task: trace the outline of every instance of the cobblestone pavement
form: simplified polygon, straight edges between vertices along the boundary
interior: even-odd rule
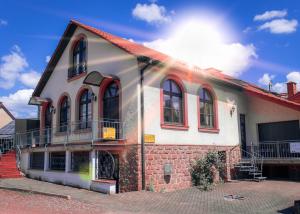
[[[155,214],[166,213],[176,214],[195,213],[257,213],[291,213],[291,208],[295,200],[300,200],[300,182],[272,181],[267,181],[258,183],[254,182],[235,182],[218,185],[213,191],[205,192],[201,192],[197,188],[193,188],[167,193],[137,192],[124,193],[110,196],[85,190],[47,183],[23,178],[25,179],[0,180],[0,186],[4,186],[17,187],[18,185],[36,190],[40,190],[62,194],[67,194],[71,196],[72,200],[24,193],[15,192],[4,190],[0,190],[0,213],[22,213],[64,213],[88,213],[107,213],[111,214],[120,213],[124,214],[131,213]],[[225,200],[223,195],[236,194],[245,198],[242,200]]]

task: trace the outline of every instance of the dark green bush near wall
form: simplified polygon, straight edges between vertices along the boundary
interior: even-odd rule
[[[213,184],[213,174],[212,169],[213,165],[219,172],[220,176],[221,179],[224,175],[225,169],[224,157],[223,156],[224,154],[220,152],[208,152],[205,157],[196,160],[192,163],[191,164],[190,171],[192,182],[194,186],[197,186],[202,190],[206,191],[211,189]]]

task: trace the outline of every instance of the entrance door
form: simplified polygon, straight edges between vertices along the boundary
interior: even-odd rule
[[[240,114],[240,127],[241,143],[241,149],[245,151],[247,151],[246,136],[246,125],[245,114]],[[246,152],[242,152],[243,155]]]
[[[98,179],[102,179],[115,180],[116,182],[116,191],[118,194],[119,190],[119,155],[115,154],[111,154],[110,152],[104,151],[98,151],[97,154],[97,160],[98,158],[97,165],[97,177]]]

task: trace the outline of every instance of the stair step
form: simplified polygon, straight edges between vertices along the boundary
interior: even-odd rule
[[[255,175],[262,175],[262,173],[260,172],[251,172],[248,174]]]
[[[1,176],[0,174],[0,179],[4,179],[13,178],[20,178],[23,176],[19,175],[15,175]]]
[[[261,177],[254,177],[254,179],[258,181],[262,181],[267,179],[267,177],[259,176]]]

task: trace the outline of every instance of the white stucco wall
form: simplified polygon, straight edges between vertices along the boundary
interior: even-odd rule
[[[138,117],[138,83],[137,85],[138,77],[138,70],[136,58],[95,35],[80,28],[77,28],[74,34],[73,38],[80,34],[86,35],[87,39],[87,67],[88,73],[94,71],[98,71],[103,74],[111,74],[116,75],[120,79],[122,90],[122,119],[125,123],[125,131],[128,141],[137,143],[138,139],[137,135],[138,123],[137,125]],[[68,73],[70,47],[72,47],[72,42],[70,42],[66,48],[63,54],[41,94],[41,97],[46,98],[50,98],[53,102],[53,106],[57,108],[57,104],[61,95],[66,92],[70,95],[71,101],[71,121],[76,121],[76,115],[75,106],[76,96],[80,88],[83,84],[83,81],[85,77],[69,82],[67,77]],[[93,120],[98,120],[98,104],[99,100],[98,98],[97,102],[93,102]],[[99,99],[99,87],[92,86],[92,90]],[[53,126],[56,126],[58,113],[53,115]]]
[[[214,91],[217,97],[218,111],[219,133],[210,133],[198,131],[198,125],[197,94],[201,84],[190,82],[183,80],[184,87],[186,88],[187,94],[188,122],[189,130],[174,130],[161,128],[160,95],[160,85],[165,76],[166,75],[160,75],[154,72],[147,72],[145,79],[145,85],[144,89],[145,97],[145,134],[154,134],[156,139],[157,144],[184,144],[188,145],[192,144],[197,145],[238,145],[240,141],[239,126],[239,119],[238,115],[241,113],[246,113],[246,102],[241,91],[233,90],[228,87],[216,84],[206,80],[203,82],[210,84]],[[230,111],[232,106],[236,107],[234,112],[231,116]]]

